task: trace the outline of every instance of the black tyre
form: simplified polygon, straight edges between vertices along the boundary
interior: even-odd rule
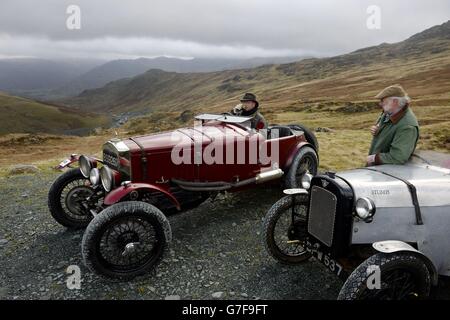
[[[318,154],[319,152],[319,144],[316,136],[309,128],[302,124],[289,124],[288,127],[295,130],[303,131],[306,139],[313,147]]]
[[[415,254],[408,252],[400,252],[390,254],[378,253],[367,259],[354,270],[344,284],[338,296],[338,300],[398,300],[425,299],[430,295],[431,279],[429,271],[423,261]],[[381,289],[368,288],[368,281],[372,271],[368,268],[373,268],[374,266],[379,268]]]
[[[285,196],[274,204],[268,212],[264,220],[263,227],[263,239],[266,250],[274,259],[285,264],[295,265],[303,262],[309,259],[311,255],[306,249],[305,242],[307,234],[307,220],[308,200],[307,196],[301,195],[295,196],[295,209],[293,214],[292,210],[293,204],[293,200],[292,196]]]
[[[55,180],[50,189],[48,195],[48,204],[49,210],[53,218],[60,224],[68,228],[85,228],[92,219],[92,214],[82,206],[82,202],[94,193],[89,181],[81,173],[79,168],[75,168],[67,171],[61,175]]]
[[[171,230],[169,222],[162,212],[154,206],[144,202],[129,201],[118,203],[105,209],[93,219],[87,228],[82,241],[82,254],[84,262],[91,271],[103,277],[124,280],[130,279],[148,272],[155,268],[162,258],[171,239]]]
[[[318,157],[316,152],[312,147],[306,146],[300,149],[297,153],[287,173],[284,178],[284,181],[286,188],[301,188],[301,179],[306,172],[312,175],[316,175],[318,170]]]

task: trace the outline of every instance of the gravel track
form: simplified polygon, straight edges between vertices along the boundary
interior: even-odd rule
[[[278,188],[260,188],[239,193],[222,196],[213,202],[209,200],[196,209],[169,217],[173,234],[173,239],[166,257],[154,272],[127,282],[114,282],[102,279],[92,274],[83,264],[81,254],[81,241],[84,230],[70,231],[56,223],[51,217],[47,207],[47,192],[58,173],[51,174],[23,175],[0,179],[0,299],[243,299],[336,299],[342,283],[314,260],[298,266],[287,266],[277,263],[265,252],[261,237],[262,220],[268,210],[282,195]],[[66,285],[66,268],[70,265],[80,265],[82,278],[81,289],[68,289]],[[441,281],[440,298],[450,298],[448,280]]]

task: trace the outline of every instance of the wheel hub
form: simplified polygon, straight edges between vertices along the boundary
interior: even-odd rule
[[[78,186],[80,187],[76,187],[69,191],[67,195],[66,202],[67,208],[73,213],[80,214],[84,214],[85,209],[83,205],[83,204],[87,199],[89,197],[94,193],[92,189],[88,187],[84,186]]]

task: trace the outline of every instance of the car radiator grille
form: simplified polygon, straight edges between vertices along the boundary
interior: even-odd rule
[[[113,169],[118,170],[119,166],[119,160],[117,155],[113,153],[109,152],[105,150],[104,152],[103,150],[103,160],[106,165]]]
[[[317,186],[312,186],[311,193],[308,226],[308,232],[313,236],[331,248],[333,239],[336,212],[337,198],[332,192]]]

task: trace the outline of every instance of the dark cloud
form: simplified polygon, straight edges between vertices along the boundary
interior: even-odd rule
[[[163,0],[44,0],[40,1],[2,0],[0,4],[0,56],[74,57],[78,56],[123,57],[168,55],[177,56],[231,56],[236,57],[315,54],[320,56],[337,54],[380,43],[400,41],[431,26],[447,21],[450,15],[450,2],[446,0],[425,1],[421,0],[398,0],[394,1],[350,0],[337,1],[333,0],[308,1],[290,0]],[[66,28],[66,8],[73,3],[81,8],[81,30],[71,31]],[[370,30],[366,28],[367,8],[371,5],[378,5],[382,10],[381,30]]]

